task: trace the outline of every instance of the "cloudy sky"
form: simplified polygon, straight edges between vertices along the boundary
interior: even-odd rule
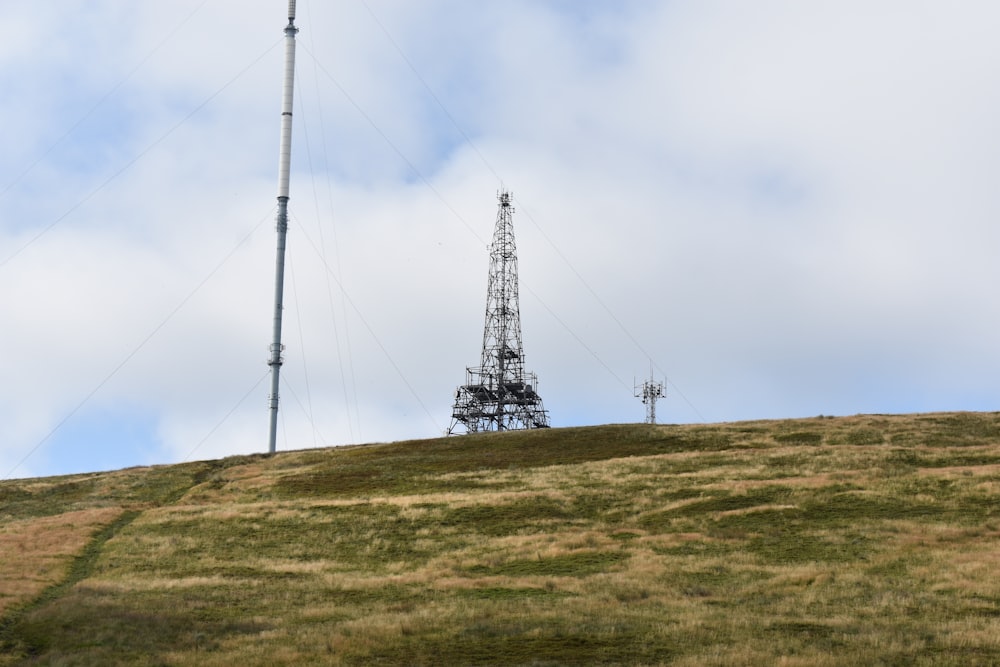
[[[997,409],[1000,404],[1000,268],[994,259],[1000,249],[1000,4],[986,0],[694,1],[645,0],[298,0],[298,55],[279,449],[433,437],[447,429],[454,389],[480,357],[490,237],[500,188],[514,192],[525,353],[554,426],[642,421],[644,407],[632,394],[652,366],[669,393],[658,405],[659,421],[680,423],[843,414]],[[285,0],[174,0],[164,4],[116,0],[0,2],[0,347],[5,355],[0,397],[0,477],[40,476],[265,451],[275,235],[274,225]]]

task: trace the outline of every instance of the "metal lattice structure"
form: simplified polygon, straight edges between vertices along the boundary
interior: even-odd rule
[[[666,394],[663,383],[654,381],[653,371],[651,367],[650,374],[650,379],[644,382],[641,386],[635,385],[635,397],[640,398],[642,402],[646,407],[646,414],[645,423],[650,424],[656,424],[656,403],[658,399],[666,396]]]
[[[501,191],[495,230],[491,246],[484,334],[480,367],[466,369],[466,383],[457,390],[448,434],[544,428],[549,426],[547,413],[537,392],[537,376],[525,371],[519,308],[517,259],[513,228],[511,194]]]

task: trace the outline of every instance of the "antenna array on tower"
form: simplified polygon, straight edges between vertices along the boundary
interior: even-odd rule
[[[666,396],[666,394],[663,383],[654,381],[653,371],[651,367],[650,372],[650,379],[644,382],[641,386],[635,385],[635,397],[640,398],[646,407],[646,414],[645,423],[652,424],[656,424],[656,403],[658,399]]]

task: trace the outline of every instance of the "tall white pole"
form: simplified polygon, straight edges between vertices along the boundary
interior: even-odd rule
[[[281,128],[279,150],[278,207],[276,219],[277,243],[274,300],[273,333],[268,364],[271,371],[271,386],[269,398],[269,441],[268,450],[271,455],[276,451],[277,422],[279,398],[279,378],[283,347],[281,342],[284,270],[287,228],[287,208],[289,197],[289,183],[295,52],[295,36],[298,30],[294,25],[296,0],[289,0],[288,11],[288,23],[284,30],[285,38],[285,65],[281,117]]]

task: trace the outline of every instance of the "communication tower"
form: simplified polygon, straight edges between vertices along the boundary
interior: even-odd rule
[[[511,193],[504,191],[498,194],[499,208],[490,253],[486,314],[480,367],[466,368],[466,383],[457,389],[448,434],[544,428],[549,426],[547,413],[537,392],[537,376],[525,371],[519,308],[517,260],[512,218]]]
[[[640,398],[642,402],[646,407],[646,414],[645,423],[652,424],[656,424],[656,401],[660,398],[665,397],[666,393],[662,382],[655,382],[652,367],[650,370],[650,379],[644,382],[641,386],[635,385],[635,397]]]
[[[281,354],[285,347],[281,342],[282,324],[284,271],[287,231],[293,95],[295,63],[295,36],[298,31],[294,23],[295,18],[296,0],[288,0],[288,23],[284,29],[285,41],[285,60],[279,148],[279,164],[276,227],[277,235],[272,340],[268,362],[271,378],[271,390],[269,396],[269,413],[268,450],[271,455],[276,452],[276,434],[279,403],[279,375],[283,360]]]

